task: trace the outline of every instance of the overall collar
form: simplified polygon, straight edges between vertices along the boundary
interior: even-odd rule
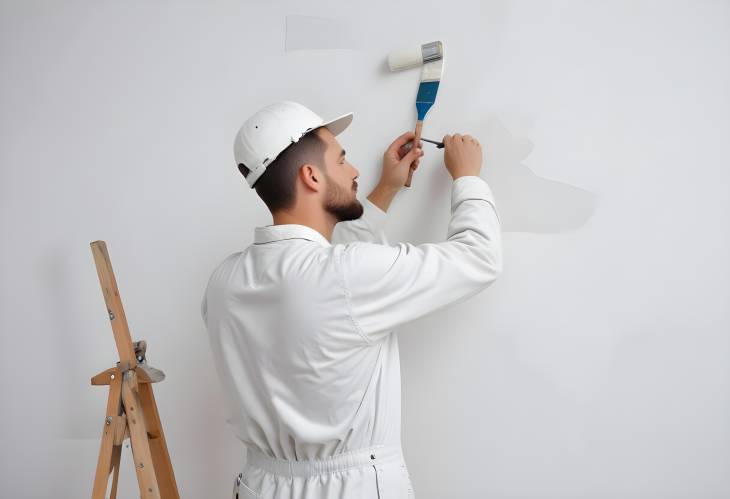
[[[320,233],[316,230],[308,226],[299,224],[273,224],[275,225],[259,226],[254,228],[254,244],[263,244],[281,240],[294,239],[304,239],[318,243],[324,246],[331,246],[331,243]]]

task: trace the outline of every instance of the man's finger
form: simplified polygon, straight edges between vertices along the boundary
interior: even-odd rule
[[[397,149],[404,145],[410,141],[415,137],[415,133],[413,131],[409,131],[404,133],[395,139],[395,141],[391,144],[391,148]]]
[[[401,155],[405,155],[411,149],[413,145],[411,140],[411,142],[408,142],[400,147],[398,150],[401,154]],[[422,150],[423,146],[423,141],[419,140],[419,146]]]
[[[410,164],[422,155],[423,155],[423,153],[422,149],[418,148],[413,148],[403,157],[401,161],[404,161]]]

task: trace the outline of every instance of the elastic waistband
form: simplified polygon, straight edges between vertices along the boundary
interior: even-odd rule
[[[286,476],[308,476],[332,472],[365,465],[379,464],[396,460],[403,459],[402,448],[398,445],[377,445],[347,452],[318,460],[304,460],[298,461],[273,458],[252,447],[246,447],[246,456],[248,464],[275,474]]]

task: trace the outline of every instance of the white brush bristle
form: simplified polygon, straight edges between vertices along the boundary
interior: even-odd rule
[[[391,71],[396,71],[419,66],[423,64],[423,59],[421,46],[419,45],[409,48],[395,51],[389,54],[388,59],[388,64]]]

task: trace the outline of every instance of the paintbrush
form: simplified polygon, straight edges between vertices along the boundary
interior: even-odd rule
[[[388,60],[390,69],[394,71],[422,65],[421,80],[416,98],[417,118],[413,143],[418,144],[420,139],[424,120],[427,113],[435,101],[440,81],[442,76],[444,59],[443,54],[443,45],[441,40],[424,44],[416,49],[406,49],[390,53]],[[405,186],[410,187],[413,171],[411,167]]]

